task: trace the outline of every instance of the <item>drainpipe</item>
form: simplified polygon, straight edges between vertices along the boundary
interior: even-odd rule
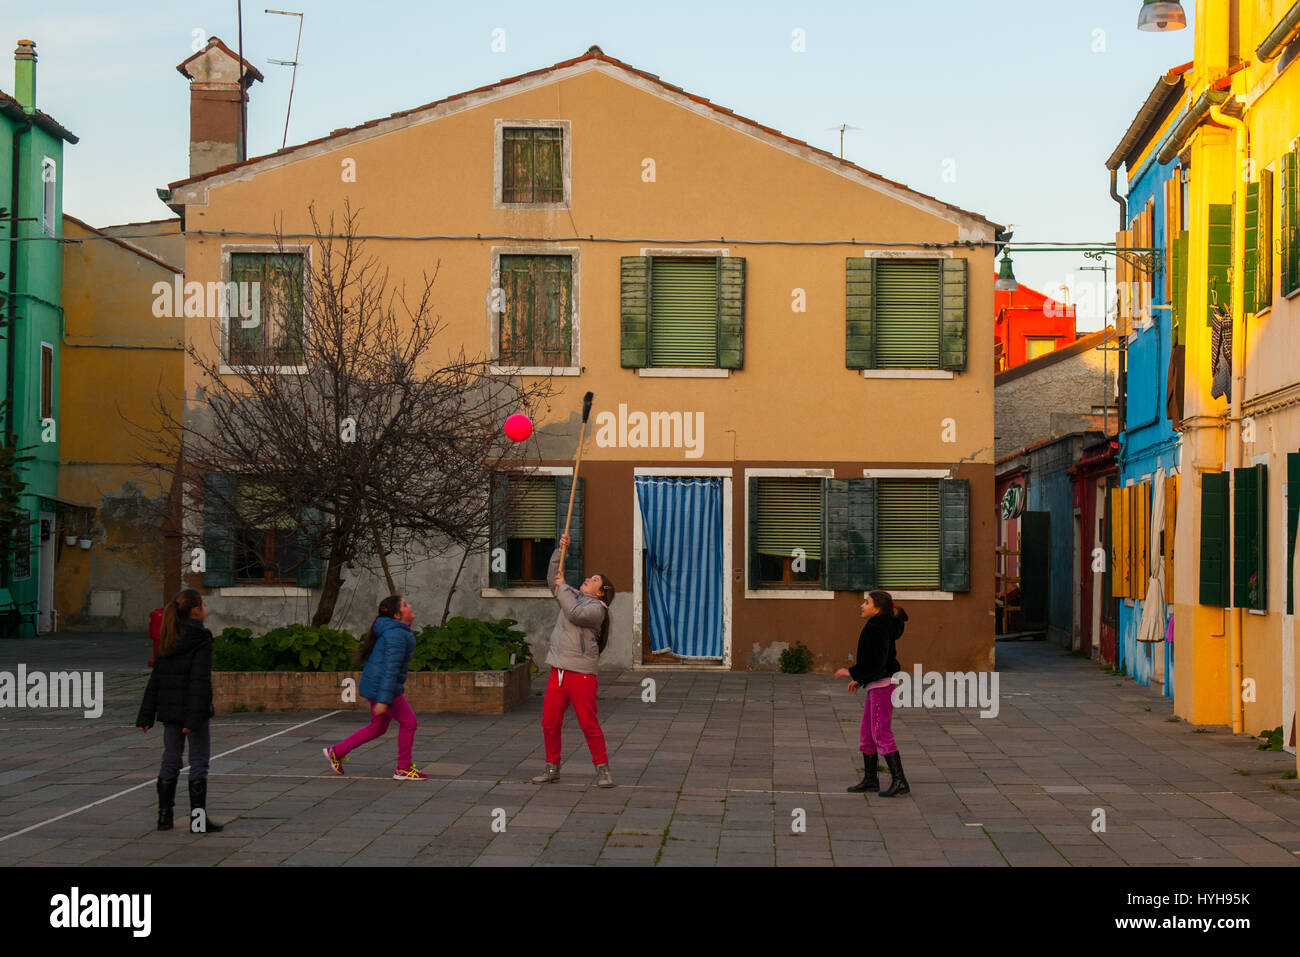
[[[1117,168],[1112,168],[1109,170],[1110,176],[1110,181],[1109,192],[1111,197],[1119,206],[1119,232],[1127,228],[1127,213],[1126,200],[1117,193]]]
[[[1232,396],[1227,417],[1228,431],[1227,450],[1230,467],[1233,471],[1232,487],[1235,492],[1235,470],[1241,466],[1241,410],[1245,381],[1244,359],[1245,329],[1244,303],[1245,207],[1245,189],[1239,181],[1234,192],[1232,266],[1233,283],[1231,296],[1232,352],[1231,356],[1233,380]],[[1243,647],[1243,610],[1234,603],[1229,618],[1230,672],[1233,734],[1244,732],[1244,703],[1242,699],[1242,685],[1244,674]],[[1214,122],[1234,130],[1236,143],[1234,176],[1240,176],[1245,169],[1248,152],[1248,132],[1243,121],[1224,114],[1216,104],[1208,110]],[[1230,541],[1235,542],[1236,509],[1229,501]]]
[[[10,199],[10,237],[8,285],[8,327],[5,334],[6,368],[6,394],[5,439],[13,433],[15,357],[14,343],[17,317],[17,305],[18,235],[20,188],[20,138],[33,127],[30,119],[13,131],[11,163],[12,169]]]

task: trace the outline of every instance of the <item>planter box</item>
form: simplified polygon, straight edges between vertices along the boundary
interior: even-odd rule
[[[355,691],[362,672],[214,671],[212,675],[214,709],[219,716],[238,710],[368,710],[369,702]],[[407,675],[404,695],[417,715],[444,712],[467,714],[503,714],[520,704],[530,693],[530,665],[524,661],[505,671],[412,672]],[[351,701],[344,701],[345,682],[351,678],[349,685]]]

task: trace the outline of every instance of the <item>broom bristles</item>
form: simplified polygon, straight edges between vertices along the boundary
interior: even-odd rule
[[[594,393],[589,391],[584,395],[582,422],[585,424],[588,420],[594,397]]]

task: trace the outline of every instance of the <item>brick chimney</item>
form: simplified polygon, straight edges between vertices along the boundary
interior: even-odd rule
[[[37,58],[34,41],[27,39],[20,39],[15,52],[15,90],[14,97],[27,112],[35,112],[36,79],[36,62]]]
[[[255,81],[263,80],[263,74],[214,36],[204,48],[177,66],[177,71],[190,80],[191,107],[190,112],[190,176],[201,175],[217,168],[244,160],[246,156],[248,87]],[[241,143],[241,118],[244,135]]]

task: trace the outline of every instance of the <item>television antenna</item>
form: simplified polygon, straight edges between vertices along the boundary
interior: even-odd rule
[[[291,82],[282,147],[282,150],[287,143],[287,136],[297,69],[304,13],[299,12],[265,9],[265,13],[299,17],[298,31],[294,57],[292,61],[268,58],[268,62],[279,65],[292,66]]]
[[[825,128],[829,131],[839,130],[840,136],[840,151],[839,153],[840,159],[844,159],[844,134],[846,130],[851,130],[858,131],[862,129],[858,127],[847,124],[839,124],[841,125]]]

